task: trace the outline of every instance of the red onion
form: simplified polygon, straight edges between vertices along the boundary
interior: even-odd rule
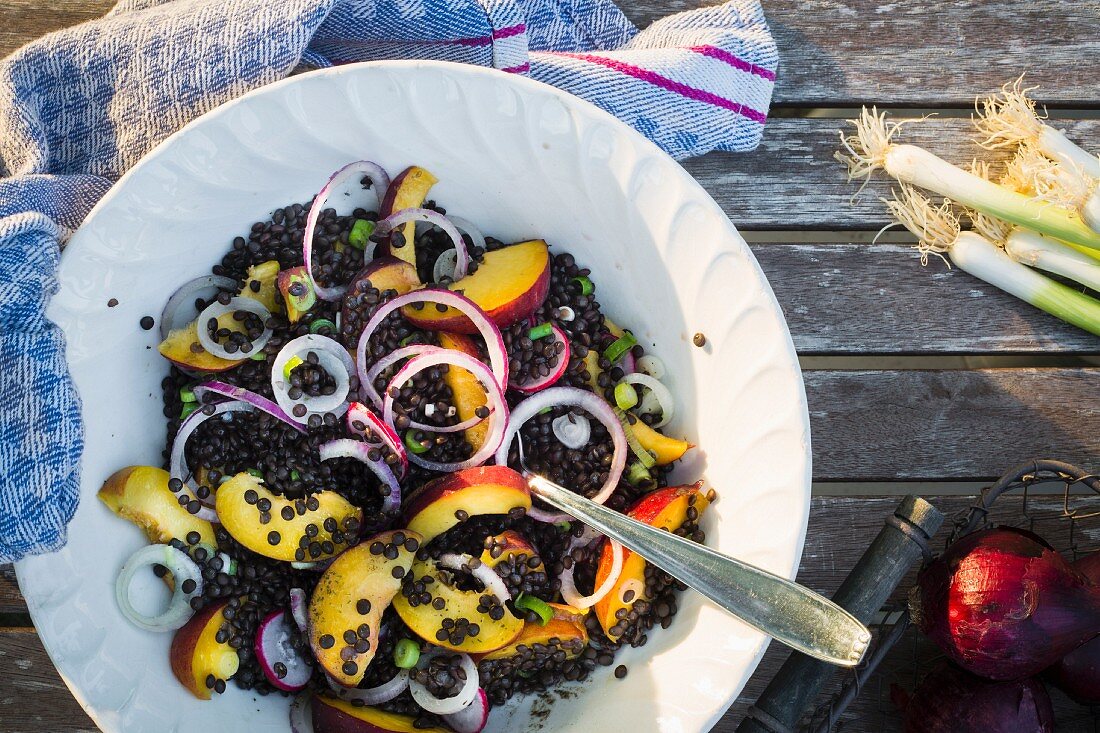
[[[225,276],[205,275],[189,281],[180,286],[170,297],[162,310],[160,320],[160,334],[162,339],[166,339],[172,330],[183,326],[190,322],[194,317],[183,319],[179,318],[180,310],[186,306],[194,307],[195,298],[201,293],[208,290],[236,292],[238,288],[238,282]],[[241,358],[238,356],[233,359]]]
[[[624,560],[624,553],[622,545],[614,540],[608,539],[612,552],[612,565],[609,575],[604,579],[603,583],[588,596],[581,596],[576,588],[574,580],[574,573],[575,563],[564,569],[559,576],[562,597],[569,605],[582,610],[592,607],[605,597],[614,587],[620,577]],[[569,552],[583,545],[583,535],[582,538],[575,539],[570,545]]]
[[[568,336],[556,325],[551,325],[551,331],[554,342],[563,344],[565,348],[560,352],[557,364],[549,370],[547,375],[535,378],[522,383],[512,382],[509,386],[524,394],[532,394],[547,388],[554,384],[564,375],[568,368],[570,359],[570,346]]]
[[[476,698],[479,690],[479,676],[477,667],[468,654],[459,653],[460,663],[466,674],[463,686],[456,695],[441,699],[437,698],[423,685],[414,679],[410,679],[409,688],[415,702],[426,711],[440,715],[448,715],[456,713],[471,705]],[[420,655],[418,666],[423,667],[435,657],[441,655],[454,655],[452,651],[437,647],[433,647]]]
[[[465,243],[461,235],[452,223],[443,215],[431,209],[415,208],[407,208],[396,212],[378,222],[375,229],[375,233],[380,236],[388,236],[395,228],[412,221],[429,223],[439,228],[445,232],[455,245],[456,261],[453,276],[454,280],[459,280],[466,276],[468,270],[470,259]]]
[[[384,514],[395,514],[400,510],[402,492],[400,484],[389,466],[384,460],[371,458],[369,454],[371,450],[378,450],[362,442],[347,437],[326,442],[319,447],[319,456],[321,461],[337,458],[353,458],[366,464],[385,486],[389,489],[389,493],[385,495],[381,509]]]
[[[469,555],[463,554],[445,553],[438,558],[437,565],[454,571],[467,572],[481,583],[485,591],[495,595],[501,603],[511,600],[511,595],[502,579],[494,569]]]
[[[363,160],[350,163],[334,173],[315,198],[308,213],[303,233],[303,256],[305,272],[311,281],[319,298],[329,301],[336,300],[346,291],[347,286],[324,287],[319,284],[313,274],[312,261],[312,253],[314,234],[318,219],[332,193],[340,186],[355,178],[369,177],[380,203],[385,191],[389,188],[390,180],[385,170],[375,163]]]
[[[663,427],[671,421],[674,413],[675,402],[670,390],[662,383],[653,377],[643,373],[628,373],[619,382],[628,384],[644,386],[650,390],[645,396],[636,411],[643,414],[658,411],[661,416],[658,422],[653,423],[652,427],[656,429]]]
[[[406,690],[409,685],[409,669],[400,669],[396,675],[388,681],[373,688],[363,689],[342,687],[329,676],[330,687],[340,699],[350,702],[360,701],[363,705],[379,705],[396,697]]]
[[[485,689],[479,688],[472,703],[458,712],[442,716],[444,721],[456,733],[480,733],[486,725],[490,709]]]
[[[1060,555],[1025,533],[1008,528],[996,528],[967,534],[947,548],[946,552],[922,570],[908,602],[914,623],[954,661],[969,671],[994,680],[1019,679],[1041,671],[1100,631],[1100,589],[1068,565]]]
[[[376,379],[385,369],[402,360],[427,354],[454,353],[454,351],[427,344],[415,344],[400,348],[382,357],[368,370],[366,375],[367,381],[361,385],[361,391],[366,393],[376,406],[381,408],[383,404],[383,398],[378,393],[374,386]],[[437,433],[445,433],[458,432],[468,429],[482,422],[483,418],[474,417],[451,426],[435,426],[410,420],[409,427],[413,429]]]
[[[401,440],[395,431],[380,418],[373,410],[358,402],[352,402],[349,406],[347,417],[347,428],[352,434],[362,437],[368,445],[379,446],[384,446],[397,456],[399,470],[395,472],[399,479],[404,478],[408,468],[408,461],[407,452]],[[356,426],[360,423],[364,425],[362,429]]]
[[[341,417],[347,410],[351,375],[356,372],[355,365],[346,349],[333,339],[316,334],[309,334],[293,339],[285,344],[273,361],[271,375],[273,393],[279,406],[290,419],[306,425],[310,415],[334,414]],[[286,367],[293,357],[303,358],[310,352],[317,354],[318,362],[336,381],[336,390],[330,395],[312,396],[304,393],[298,400],[292,400],[289,395],[291,385],[284,373]],[[305,406],[307,412],[301,417],[295,416],[293,411],[296,403]]]
[[[927,675],[910,700],[906,708],[904,733],[1051,733],[1054,729],[1054,716],[1051,701],[1043,685],[1033,678],[1011,682],[989,681],[968,673],[952,665],[944,664]]]
[[[301,632],[304,634],[308,633],[307,600],[305,591],[301,588],[296,587],[289,590],[289,604],[292,617]]]
[[[267,308],[257,300],[244,297],[234,297],[226,305],[216,300],[209,305],[197,316],[197,336],[199,342],[205,350],[214,356],[226,360],[239,361],[264,348],[274,331],[266,325],[271,315]],[[260,337],[253,341],[251,351],[247,352],[240,351],[230,352],[219,342],[210,335],[207,325],[211,319],[217,320],[224,315],[238,312],[239,311],[248,312],[258,317],[264,323],[264,330]]]
[[[1074,700],[1083,705],[1100,705],[1100,635],[1070,652],[1046,672],[1047,679]],[[1100,552],[1093,552],[1074,563],[1072,568],[1085,575],[1094,585],[1100,585]]]
[[[266,677],[271,684],[281,690],[292,692],[305,689],[312,675],[312,664],[292,643],[293,632],[287,613],[281,609],[269,614],[261,623],[257,631],[254,646],[255,654]],[[275,664],[285,665],[286,672],[281,678],[275,671]]]
[[[449,290],[428,288],[404,294],[391,299],[378,308],[367,323],[361,335],[357,346],[356,355],[361,386],[370,383],[367,377],[367,368],[368,358],[367,349],[369,338],[387,316],[394,311],[406,305],[419,302],[444,305],[460,311],[471,321],[485,341],[493,376],[502,388],[508,384],[508,359],[503,340],[498,327],[491,320],[485,312],[471,300],[460,294]]]
[[[207,405],[197,410],[187,417],[180,426],[172,445],[169,461],[170,478],[179,479],[183,484],[182,490],[198,502],[196,492],[198,487],[194,484],[192,475],[186,463],[185,450],[187,441],[197,428],[208,419],[218,415],[234,412],[250,412],[255,409],[252,405],[241,401],[233,401],[211,405]],[[218,517],[213,508],[203,505],[201,501],[199,511],[195,513],[196,517],[217,523]]]
[[[480,361],[461,352],[443,349],[440,353],[425,354],[411,359],[393,376],[384,398],[383,419],[393,427],[395,418],[394,401],[391,395],[393,388],[399,388],[420,371],[443,364],[453,365],[467,370],[482,384],[487,394],[487,404],[490,410],[490,428],[482,445],[475,454],[465,461],[450,463],[444,463],[427,460],[413,453],[408,456],[410,460],[426,469],[442,472],[453,472],[481,465],[495,453],[504,436],[508,422],[508,410],[503,391],[485,365]]]
[[[199,401],[203,402],[205,393],[212,393],[249,404],[256,408],[273,416],[303,434],[307,434],[307,430],[291,418],[275,403],[263,396],[238,386],[218,381],[207,381],[195,386],[193,391]]]

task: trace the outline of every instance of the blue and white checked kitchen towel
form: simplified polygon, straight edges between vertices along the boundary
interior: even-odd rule
[[[65,542],[65,527],[76,508],[82,436],[77,397],[65,366],[63,337],[43,314],[55,289],[59,244],[119,176],[162,139],[193,118],[234,97],[304,67],[393,58],[439,59],[494,67],[550,83],[594,103],[628,122],[678,159],[719,150],[748,151],[759,143],[774,84],[777,55],[758,0],[737,0],[664,18],[639,32],[610,0],[123,0],[106,17],[38,39],[0,63],[0,176],[0,242],[0,563],[59,548]]]

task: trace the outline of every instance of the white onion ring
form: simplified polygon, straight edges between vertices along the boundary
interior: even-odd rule
[[[429,288],[404,294],[391,299],[377,309],[366,325],[357,344],[356,357],[359,371],[360,385],[369,384],[367,377],[367,366],[368,361],[367,348],[369,338],[387,316],[394,311],[408,304],[420,302],[442,304],[460,311],[473,323],[486,343],[492,373],[498,385],[505,387],[508,383],[508,358],[499,329],[482,309],[469,299],[462,295],[449,290]]]
[[[608,538],[612,551],[612,566],[609,574],[598,588],[589,596],[580,596],[575,585],[573,575],[576,562],[572,563],[569,568],[563,570],[559,576],[562,597],[570,605],[579,609],[587,609],[593,606],[605,597],[612,589],[617,582],[621,573],[624,559],[622,544]],[[579,546],[575,540],[570,546],[569,552]]]
[[[480,449],[470,458],[461,462],[444,463],[427,460],[413,453],[409,453],[409,459],[421,467],[438,472],[453,472],[480,465],[494,454],[506,432],[508,421],[508,410],[502,389],[486,366],[478,360],[458,351],[445,349],[440,353],[427,354],[412,358],[395,374],[387,388],[383,406],[383,420],[393,427],[395,422],[394,400],[389,393],[395,388],[399,388],[420,371],[442,364],[457,366],[471,372],[486,390],[491,423],[489,431]]]
[[[578,450],[589,443],[591,435],[591,425],[587,417],[570,412],[553,420],[552,425],[553,433],[558,440],[569,449]]]
[[[350,163],[336,171],[318,193],[309,210],[303,232],[303,258],[305,271],[319,297],[329,302],[340,297],[347,289],[347,285],[328,287],[321,286],[314,277],[312,269],[312,254],[314,234],[318,220],[333,190],[355,176],[370,178],[373,190],[380,204],[385,191],[390,187],[390,179],[386,171],[377,164],[370,161],[363,160]]]
[[[474,248],[481,248],[484,252],[487,248],[486,238],[479,228],[467,219],[448,213],[447,218],[456,228],[470,237]]]
[[[213,289],[236,292],[238,288],[238,282],[226,276],[204,275],[189,281],[180,286],[170,297],[162,310],[160,320],[160,332],[162,339],[166,339],[176,326],[180,308],[186,305],[194,305],[193,297],[206,290]],[[188,317],[180,326],[194,319]]]
[[[273,391],[279,406],[290,419],[301,424],[307,424],[310,415],[331,413],[341,417],[347,409],[351,375],[355,372],[355,366],[346,349],[333,339],[316,334],[308,334],[291,340],[280,351],[273,362],[271,376]],[[336,391],[330,395],[311,396],[304,393],[299,400],[291,400],[289,396],[290,382],[284,376],[284,368],[293,356],[301,357],[311,351],[317,354],[318,362],[336,381]],[[306,413],[300,418],[293,414],[295,403],[306,406]]]
[[[116,581],[116,600],[121,611],[128,620],[145,630],[159,632],[176,630],[184,626],[194,613],[190,605],[190,599],[202,593],[203,579],[199,567],[186,553],[166,544],[153,544],[142,547],[126,561]],[[130,600],[130,587],[137,572],[145,566],[162,565],[172,573],[174,583],[171,601],[164,612],[156,616],[144,616],[135,609]],[[186,593],[181,589],[186,580],[193,580],[197,587],[190,593]]]
[[[369,451],[378,449],[363,442],[349,438],[342,438],[326,442],[319,446],[319,455],[321,462],[335,458],[352,458],[362,462],[391,490],[383,499],[382,512],[386,514],[395,514],[400,510],[402,490],[401,486],[388,464],[383,460],[372,460],[369,456]]]
[[[329,677],[330,686],[339,698],[351,702],[360,701],[365,705],[378,705],[390,701],[409,688],[410,678],[409,669],[400,669],[396,675],[388,681],[373,688],[363,689],[343,687]]]
[[[186,464],[185,449],[187,440],[202,423],[213,416],[233,412],[250,412],[255,409],[252,405],[241,401],[232,401],[211,405],[207,405],[196,410],[183,421],[173,442],[169,460],[170,478],[179,479],[183,484],[183,488],[194,500],[198,501],[196,493],[198,487],[192,481],[193,476]],[[203,505],[194,516],[209,521],[218,522],[218,517],[213,508]],[[208,415],[205,409],[213,407],[213,412]]]
[[[449,350],[427,344],[413,344],[398,349],[380,358],[366,374],[367,380],[365,388],[361,383],[361,391],[366,391],[369,397],[380,409],[383,405],[384,400],[374,387],[374,382],[382,371],[401,360],[431,353],[455,353],[455,350]],[[470,428],[480,423],[486,418],[474,417],[451,426],[435,426],[410,420],[409,428],[436,433],[446,433],[459,432]]]
[[[470,260],[469,254],[462,236],[451,222],[443,215],[433,210],[424,208],[407,208],[395,212],[376,223],[375,233],[381,236],[387,236],[396,228],[409,222],[427,222],[443,230],[455,245],[456,261],[454,272],[454,279],[459,280],[466,276]]]
[[[308,634],[308,621],[306,612],[307,602],[305,591],[301,588],[296,587],[289,590],[289,606],[293,620],[303,634]]]
[[[267,326],[267,321],[271,315],[267,308],[260,302],[251,298],[234,297],[225,305],[216,300],[205,308],[198,316],[196,323],[198,340],[205,350],[214,356],[225,360],[240,361],[263,349],[272,334],[272,329]],[[229,352],[217,341],[210,336],[207,325],[210,319],[217,319],[226,314],[243,310],[259,317],[264,325],[264,330],[260,337],[252,342],[252,350],[248,352]]]
[[[662,379],[665,375],[667,370],[663,362],[656,355],[647,354],[636,360],[636,366],[637,370],[658,380]]]
[[[204,394],[208,392],[246,403],[278,419],[303,434],[307,434],[306,429],[292,419],[275,403],[263,396],[241,387],[218,381],[208,381],[194,386],[193,391],[199,401],[203,401]]]
[[[347,428],[349,432],[363,438],[367,444],[375,447],[384,446],[394,453],[398,458],[400,470],[395,473],[399,479],[404,477],[408,468],[408,457],[406,449],[397,433],[378,416],[373,410],[358,402],[351,402],[346,417]],[[366,429],[360,429],[355,426],[355,422],[362,422]]]
[[[410,679],[409,688],[415,702],[426,711],[439,715],[453,714],[469,706],[474,700],[480,687],[477,667],[468,654],[459,653],[460,663],[467,676],[461,689],[456,695],[442,699],[437,698],[424,686],[414,679]],[[433,647],[419,657],[418,666],[425,665],[433,658],[445,654],[449,656],[456,653],[437,647]]]
[[[502,603],[512,599],[511,595],[502,579],[493,568],[466,554],[445,553],[438,559],[437,564],[445,568],[455,571],[467,572],[482,584],[486,591],[491,592]]]
[[[445,278],[450,278],[453,282],[456,278],[455,275],[457,256],[456,250],[449,249],[442,252],[437,258],[433,266],[433,282],[440,283]]]
[[[656,429],[667,425],[673,417],[675,404],[674,399],[669,389],[662,383],[648,374],[636,373],[626,374],[619,383],[637,384],[648,388],[659,405],[662,415],[659,421],[651,426]]]
[[[581,408],[588,412],[605,426],[613,441],[613,457],[607,480],[596,495],[590,500],[602,505],[615,490],[626,464],[626,455],[629,449],[624,430],[613,410],[601,397],[580,388],[560,386],[548,388],[529,397],[518,404],[512,412],[502,441],[497,449],[495,458],[498,465],[507,465],[510,446],[523,424],[546,408],[564,406]],[[570,521],[573,517],[559,513],[556,518],[548,521]],[[528,510],[528,516],[538,519],[546,513]]]

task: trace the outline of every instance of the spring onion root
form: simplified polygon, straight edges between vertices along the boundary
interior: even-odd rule
[[[920,239],[919,250],[924,258],[931,253],[950,257],[951,262],[966,272],[1040,309],[1093,334],[1100,335],[1100,302],[1055,281],[1016,261],[988,239],[977,232],[960,230],[958,220],[947,201],[938,208],[911,186],[903,185],[900,194],[886,203],[897,220]]]
[[[928,190],[987,214],[1068,242],[1100,250],[1100,233],[1088,227],[1077,213],[1003,187],[954,165],[917,146],[891,142],[901,123],[887,123],[884,113],[864,108],[859,119],[854,121],[855,135],[840,138],[847,153],[837,152],[837,158],[848,166],[850,178],[867,178],[877,169],[881,169],[900,182]]]
[[[1100,230],[1100,182],[1072,163],[1058,163],[1048,157],[1032,144],[1025,144],[1020,146],[1015,157],[1006,165],[1006,172],[1001,184],[1014,188],[1021,193],[1029,193],[1044,201],[1076,211],[1086,225],[1095,231]]]

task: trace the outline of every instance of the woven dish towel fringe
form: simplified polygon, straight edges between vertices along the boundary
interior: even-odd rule
[[[305,68],[379,59],[436,59],[490,66],[550,83],[591,102],[626,121],[678,159],[714,150],[747,151],[759,143],[774,83],[778,55],[757,0],[741,0],[669,16],[639,31],[610,0],[123,0],[104,17],[39,39],[0,62],[0,253],[0,531],[0,563],[56,549],[65,543],[65,528],[76,509],[82,437],[79,402],[65,364],[63,335],[43,315],[54,291],[60,244],[116,179],[160,141],[192,119],[234,97]]]

